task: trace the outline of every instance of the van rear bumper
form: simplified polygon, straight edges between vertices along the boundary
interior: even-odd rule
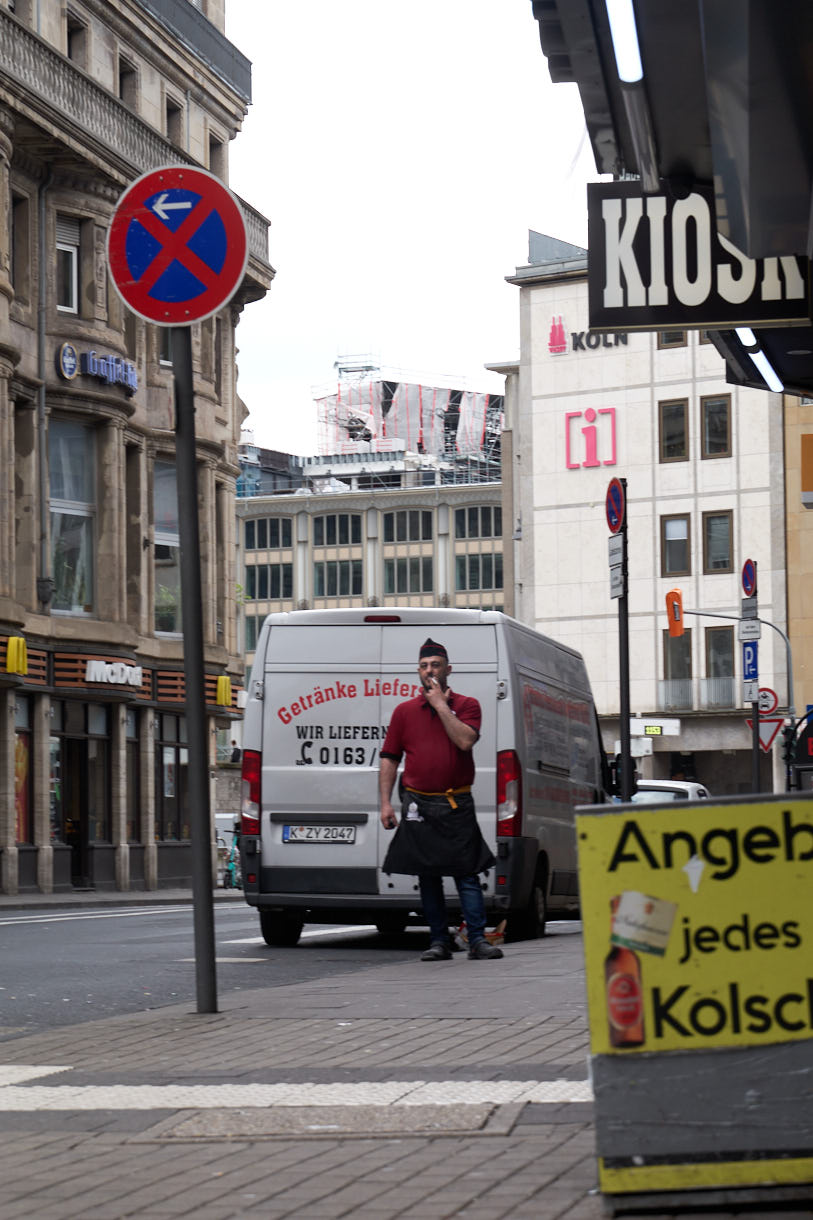
[[[299,894],[272,892],[243,891],[248,904],[263,910],[319,912],[319,922],[358,922],[391,912],[421,912],[420,897],[416,890],[415,895],[366,895],[362,897],[357,894]],[[483,894],[487,913],[496,915],[501,918],[506,914],[508,903],[504,897]],[[457,895],[449,895],[446,900],[449,911],[461,913]]]

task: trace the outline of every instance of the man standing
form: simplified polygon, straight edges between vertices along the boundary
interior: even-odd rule
[[[399,828],[383,863],[383,872],[418,875],[423,912],[431,931],[430,947],[422,955],[422,961],[449,960],[452,956],[447,911],[443,891],[443,876],[453,876],[458,892],[469,939],[469,959],[502,958],[502,951],[485,940],[486,913],[479,876],[496,862],[482,837],[476,817],[471,788],[475,772],[472,750],[480,734],[481,708],[477,700],[452,692],[446,681],[451,668],[445,646],[429,639],[420,647],[418,673],[424,692],[396,707],[380,752],[379,792],[381,824],[388,829]],[[391,799],[399,764],[404,756],[402,816],[399,824]]]

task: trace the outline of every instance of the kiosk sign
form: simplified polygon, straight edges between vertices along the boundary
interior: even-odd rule
[[[643,1036],[633,1050],[666,1050],[753,1045],[813,1037],[813,974],[809,955],[813,940],[813,910],[809,898],[813,877],[813,811],[808,800],[781,803],[714,806],[711,802],[681,811],[679,821],[649,807],[600,817],[578,816],[580,867],[592,1048],[595,1053],[619,1052],[612,1040],[606,1010],[604,964],[609,945],[622,944],[638,953],[643,1003]]]
[[[615,1192],[786,1185],[813,1182],[813,1146],[810,1141],[809,1067],[813,1050],[813,903],[813,808],[806,797],[690,804],[684,809],[629,805],[619,811],[582,809],[576,820],[600,1189]],[[676,1209],[652,1206],[653,1215]]]
[[[139,316],[160,325],[186,325],[213,315],[229,300],[242,280],[248,257],[245,223],[237,200],[215,175],[190,166],[167,166],[140,176],[122,195],[116,207],[108,234],[108,263],[113,282],[124,303]]]

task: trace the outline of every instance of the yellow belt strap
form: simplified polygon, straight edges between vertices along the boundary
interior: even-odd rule
[[[458,808],[457,803],[454,798],[457,795],[468,793],[471,791],[471,785],[458,788],[450,788],[441,792],[425,792],[407,787],[405,791],[425,796],[436,797],[446,797],[453,809]]]

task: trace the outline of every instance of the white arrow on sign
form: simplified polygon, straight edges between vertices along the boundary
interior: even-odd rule
[[[759,721],[759,743],[762,750],[768,754],[776,737],[781,727],[784,723],[784,717],[774,718],[763,718],[761,717]],[[753,730],[753,722],[750,718],[745,721],[749,729]]]
[[[166,191],[154,202],[153,209],[160,219],[166,221],[168,212],[172,210],[182,210],[191,209],[193,203],[189,200],[172,203],[166,202],[168,197]]]

